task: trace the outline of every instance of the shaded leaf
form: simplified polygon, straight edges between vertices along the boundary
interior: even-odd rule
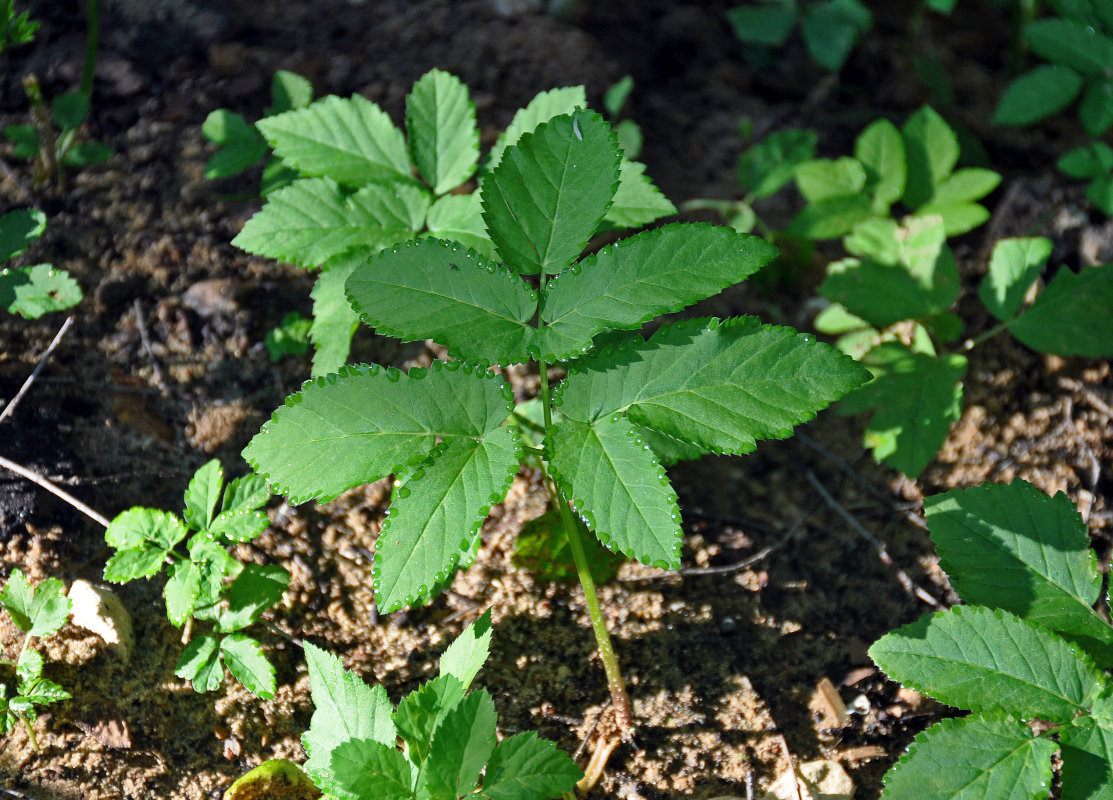
[[[760,142],[743,152],[737,167],[737,177],[742,188],[757,198],[765,197],[775,193],[791,180],[797,165],[814,158],[817,138],[815,130],[789,129],[770,133]]]
[[[65,270],[57,269],[47,263],[25,267],[0,270],[0,307],[13,314],[18,314],[26,319],[37,319],[45,314],[70,308],[82,300],[83,294],[78,284]]]
[[[209,635],[203,635],[193,638],[183,651],[175,668],[175,675],[190,681],[198,694],[217,690],[223,682],[224,674],[220,659],[219,642],[216,637]]]
[[[959,157],[959,146],[954,132],[940,116],[928,106],[924,106],[910,117],[902,127],[906,161],[907,176],[903,202],[911,208],[918,208],[931,200],[936,188],[952,171]]]
[[[436,727],[432,737],[428,754],[422,763],[417,782],[419,792],[425,793],[432,800],[455,800],[471,793],[478,783],[480,772],[496,746],[496,714],[493,701],[487,691],[482,689],[468,695],[448,711]]]
[[[987,274],[979,289],[979,296],[990,312],[998,319],[1003,321],[1012,318],[1020,308],[1027,292],[1039,275],[1051,253],[1052,241],[1042,237],[1002,239],[995,244]]]
[[[874,196],[874,210],[879,213],[886,213],[890,205],[899,200],[905,189],[906,171],[904,144],[899,130],[889,120],[879,119],[867,127],[857,138],[855,144],[855,157],[865,170],[866,178],[865,188]]]
[[[0,263],[21,254],[29,247],[31,242],[40,237],[46,229],[46,215],[38,209],[28,208],[13,210],[0,217]]]
[[[633,161],[623,158],[620,167],[620,181],[611,205],[604,217],[604,223],[621,229],[639,227],[650,223],[662,217],[674,214],[678,211],[645,174],[646,166],[640,162]]]
[[[1082,90],[1083,80],[1079,74],[1069,67],[1057,65],[1043,65],[1026,72],[1011,82],[1006,89],[994,113],[992,121],[999,125],[1027,126],[1064,109],[1074,101]]]
[[[557,748],[553,743],[538,737],[533,731],[510,736],[498,744],[488,764],[482,789],[478,793],[489,800],[546,800],[572,790],[583,774],[569,756]]]
[[[1033,305],[1011,323],[1010,331],[1019,341],[1037,351],[1067,356],[1107,357],[1113,355],[1113,327],[1110,323],[1110,310],[1113,306],[1113,265],[1085,268],[1077,274],[1068,268],[1061,268],[1037,298]]]
[[[479,193],[475,192],[465,195],[446,195],[438,199],[429,210],[426,220],[427,235],[433,238],[458,242],[488,258],[495,259],[494,248],[487,234],[483,219]]]

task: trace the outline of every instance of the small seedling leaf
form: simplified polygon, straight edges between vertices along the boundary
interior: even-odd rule
[[[1046,237],[1005,239],[998,241],[994,247],[987,275],[979,289],[979,295],[985,305],[996,318],[1003,321],[1012,318],[1020,308],[1029,289],[1041,272],[1051,253],[1053,243]]]
[[[1033,305],[1013,321],[1010,332],[1022,343],[1039,352],[1068,356],[1105,357],[1113,356],[1113,327],[1110,323],[1109,311],[1113,306],[1113,265],[1085,268],[1079,274],[1063,266],[1040,294]]]
[[[418,793],[433,800],[452,800],[469,795],[478,784],[480,773],[496,746],[496,714],[493,701],[486,690],[481,689],[468,695],[445,714],[433,733],[427,757],[422,762],[417,781]]]
[[[584,86],[574,86],[554,89],[540,93],[533,98],[527,106],[516,113],[507,129],[499,136],[491,150],[484,168],[489,171],[498,165],[506,148],[516,144],[523,135],[532,132],[541,124],[557,116],[573,113],[576,109],[588,107]]]
[[[622,158],[620,169],[620,180],[611,205],[604,218],[604,224],[620,229],[640,227],[648,224],[662,217],[675,214],[677,209],[661,192],[645,173],[646,168],[643,163]]]
[[[238,174],[266,156],[268,151],[266,141],[254,126],[248,122],[242,115],[225,109],[218,109],[210,113],[202,125],[202,133],[209,141],[221,146],[220,150],[211,157],[205,165],[204,176],[208,179],[216,179]]]
[[[363,800],[414,800],[418,796],[411,790],[412,766],[404,754],[391,745],[364,739],[352,739],[339,744],[331,751],[328,771],[320,774],[324,780],[318,780],[319,786],[329,792],[330,796]]]
[[[800,192],[809,203],[814,204],[833,198],[858,194],[865,188],[867,180],[866,172],[862,164],[854,158],[844,157],[835,160],[825,159],[816,159],[800,163],[795,169],[795,179]]]
[[[113,152],[111,148],[102,142],[88,140],[75,143],[66,149],[61,160],[64,166],[71,168],[78,169],[91,165],[105,162],[112,156]]]
[[[728,11],[727,15],[736,37],[741,41],[771,47],[780,47],[786,42],[798,19],[798,11],[788,4],[769,4],[758,6],[738,6]]]
[[[57,269],[48,263],[25,267],[0,270],[0,307],[13,314],[18,314],[26,319],[36,319],[48,313],[67,309],[81,302],[83,295],[79,285],[65,270]]]
[[[551,742],[539,738],[535,732],[526,732],[509,737],[498,744],[487,766],[483,787],[478,794],[489,800],[546,800],[571,790],[583,774],[570,757]]]
[[[310,293],[313,304],[313,318],[307,335],[315,347],[312,359],[312,376],[317,377],[340,372],[348,360],[352,338],[358,326],[359,318],[346,296],[346,283],[357,262],[339,257],[322,269]]]
[[[278,70],[274,75],[271,86],[272,107],[267,110],[267,116],[278,114],[307,107],[312,102],[313,90],[311,82],[302,76],[286,70]]]
[[[406,127],[409,139],[410,154],[421,175],[438,196],[469,180],[476,170],[479,152],[479,133],[476,123],[475,106],[470,98],[468,89],[458,78],[444,71],[432,69],[420,78],[406,97]]]
[[[71,693],[53,681],[45,680],[38,680],[33,687],[21,688],[22,698],[13,698],[10,707],[15,708],[18,700],[22,700],[21,706],[25,704],[23,713],[32,712],[28,715],[34,719],[35,715],[30,707],[31,704],[46,705],[72,698]]]
[[[110,524],[105,533],[106,542],[113,547],[121,550],[136,547],[146,542],[153,542],[168,550],[185,538],[189,530],[178,517],[170,513],[148,508],[134,507],[119,514]]]
[[[978,200],[993,191],[1000,184],[1001,175],[989,169],[979,168],[964,168],[956,171],[946,177],[936,188],[930,204],[945,206]]]
[[[218,459],[212,459],[197,470],[184,493],[184,519],[193,530],[207,531],[211,524],[220,499],[224,481],[223,469]],[[172,547],[173,543],[163,545],[168,548]]]
[[[859,223],[871,217],[873,212],[870,197],[866,194],[859,194],[831,197],[817,203],[809,204],[794,217],[787,230],[790,234],[813,240],[820,240],[836,238],[847,234]]]
[[[917,209],[931,200],[936,189],[951,173],[959,157],[959,147],[956,135],[943,119],[931,107],[925,106],[911,116],[905,123],[902,129],[906,159],[907,176],[903,202],[911,208]]]
[[[200,590],[201,575],[198,565],[191,561],[183,561],[172,563],[167,569],[167,578],[163,592],[167,616],[172,625],[179,627],[191,616],[196,606]]]
[[[41,653],[33,649],[27,649],[22,651],[16,664],[16,675],[18,687],[21,694],[25,693],[41,677],[44,664],[44,658]]]
[[[219,646],[224,660],[233,676],[251,692],[262,699],[269,699],[274,697],[276,687],[275,668],[265,656],[259,643],[255,640],[241,633],[231,633],[223,638]]]
[[[104,576],[106,580],[116,583],[124,583],[141,578],[148,578],[158,573],[161,569],[167,557],[166,549],[146,543],[137,547],[119,550],[109,558],[105,565]]]
[[[261,508],[270,500],[271,493],[264,478],[254,473],[249,473],[229,482],[225,491],[221,509],[223,513],[246,512]]]
[[[872,16],[869,10],[857,0],[828,0],[805,6],[801,31],[808,50],[815,62],[830,72],[839,71],[851,52],[860,35],[869,29],[872,24]]]
[[[465,688],[457,678],[451,675],[443,675],[424,684],[400,700],[393,717],[399,735],[407,743],[411,760],[419,767],[429,753],[429,743],[438,724],[464,698]]]
[[[56,126],[63,131],[73,131],[81,126],[89,112],[89,97],[81,92],[67,92],[54,97],[51,104],[51,115]]]
[[[439,670],[441,675],[452,675],[461,682],[465,690],[469,687],[488,657],[492,632],[491,612],[488,610],[474,622],[467,627],[449,646],[441,656]]]
[[[1077,98],[1083,87],[1083,79],[1075,70],[1060,65],[1042,65],[1024,73],[1009,84],[994,113],[992,121],[997,125],[1027,126],[1063,110]]]
[[[1073,69],[1086,76],[1103,76],[1113,65],[1113,40],[1093,28],[1073,20],[1058,18],[1047,18],[1031,23],[1025,29],[1025,37],[1033,51],[1047,60]]]
[[[219,629],[227,632],[239,630],[258,620],[264,611],[280,601],[289,583],[290,575],[285,569],[276,565],[249,564],[245,565],[242,571],[231,584],[228,593],[228,609],[221,612],[219,619]]]
[[[1079,107],[1079,118],[1087,132],[1093,137],[1102,136],[1113,124],[1113,83],[1107,78],[1091,82],[1086,89]]]
[[[899,200],[905,189],[906,173],[906,159],[902,136],[894,124],[887,120],[879,119],[866,128],[857,138],[855,144],[855,157],[865,170],[866,178],[865,188],[874,196],[874,210],[878,213],[887,213],[890,206]]]
[[[446,195],[438,199],[430,208],[426,219],[427,235],[432,238],[456,242],[479,253],[486,258],[494,259],[494,247],[487,234],[483,219],[479,192],[463,195]]]
[[[770,133],[762,141],[745,151],[740,158],[737,170],[738,180],[742,188],[757,198],[771,196],[791,180],[797,165],[814,158],[818,136],[814,130],[789,129]]]
[[[1068,176],[1078,178],[1094,178],[1107,175],[1113,172],[1113,149],[1101,142],[1094,142],[1089,145],[1073,149],[1064,154],[1057,162],[1058,169]]]
[[[195,691],[199,693],[204,693],[218,689],[223,682],[224,675],[220,657],[220,642],[216,637],[206,634],[194,638],[183,650],[176,667],[175,674],[191,682]]]
[[[11,211],[0,217],[0,263],[24,252],[30,245],[30,243],[42,235],[46,226],[46,216],[41,210],[28,208]]]
[[[67,619],[70,609],[70,604],[61,581],[56,578],[50,578],[43,581],[36,587],[32,586],[20,569],[16,568],[11,574],[8,581],[0,595],[0,602],[9,613],[18,628],[30,636],[41,637],[55,633]]]

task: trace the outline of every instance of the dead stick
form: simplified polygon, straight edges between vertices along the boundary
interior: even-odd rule
[[[106,528],[111,524],[109,520],[84,503],[55,485],[44,477],[0,455],[0,466],[5,468],[19,475],[52,493]]]
[[[778,736],[780,741],[782,752],[788,761],[789,770],[792,776],[796,797],[797,800],[803,800],[799,781],[790,749],[786,738],[782,732],[778,732]]]
[[[0,412],[0,424],[12,414],[18,404],[34,382],[57,346],[75,320],[72,315],[67,318],[41,357],[35,368],[14,397]]]

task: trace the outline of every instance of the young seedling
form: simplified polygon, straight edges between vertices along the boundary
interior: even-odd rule
[[[952,706],[974,712],[967,717],[947,719],[917,736],[909,749],[886,775],[884,797],[894,800],[938,800],[969,797],[990,800],[1048,797],[1052,783],[1052,755],[1060,752],[1062,798],[1100,798],[1113,794],[1113,686],[1106,671],[1113,666],[1113,628],[1092,609],[1102,591],[1102,580],[1084,523],[1065,494],[1048,497],[1022,480],[1009,485],[990,485],[950,492],[925,500],[925,515],[941,561],[957,594],[969,605],[931,614],[885,635],[870,648],[870,656],[893,679]]]
[[[118,584],[153,576],[165,570],[167,577],[163,592],[168,620],[177,627],[186,626],[186,636],[191,634],[194,619],[213,623],[212,632],[192,637],[178,661],[175,674],[190,681],[196,691],[202,693],[218,689],[225,679],[222,662],[245,687],[261,698],[274,697],[276,673],[256,640],[241,632],[283,597],[290,575],[279,566],[240,563],[225,549],[233,544],[251,541],[268,527],[268,518],[258,510],[271,498],[264,480],[253,474],[232,480],[225,488],[223,470],[215,458],[197,470],[185,493],[183,517],[155,509],[134,507],[119,514],[105,531],[106,542],[116,551],[105,565],[105,579]]]
[[[806,48],[813,61],[830,72],[839,72],[862,35],[872,28],[872,14],[859,0],[815,0],[804,5],[801,10],[798,0],[766,0],[756,5],[737,6],[728,12],[728,17],[737,38],[745,44],[768,50],[783,47],[795,28],[799,26]]]
[[[1086,196],[1094,206],[1109,216],[1113,216],[1113,150],[1103,142],[1097,141],[1088,145],[1072,149],[1062,156],[1057,162],[1058,169],[1067,176],[1089,181]]]
[[[354,245],[379,250],[408,239],[433,238],[455,241],[489,258],[495,251],[485,223],[477,194],[465,192],[479,169],[479,135],[473,102],[465,85],[449,73],[433,69],[417,81],[407,97],[405,135],[376,104],[358,95],[345,100],[331,95],[302,108],[263,118],[256,126],[284,166],[299,176],[292,183],[267,195],[266,205],[246,224],[233,243],[247,252],[320,271],[313,293],[313,320],[308,336],[314,347],[313,375],[336,372],[347,362],[351,339],[359,319],[345,297],[345,283],[356,262],[341,255]],[[606,215],[607,225],[619,229],[641,226],[676,211],[645,175],[644,164],[624,158],[621,184]],[[569,87],[541,93],[517,114],[486,157],[484,173],[497,165],[507,147],[545,121],[587,104],[583,87]]]
[[[709,296],[745,278],[773,259],[777,251],[759,238],[706,224],[675,224],[629,237],[581,259],[582,250],[611,210],[624,164],[614,136],[599,114],[579,110],[551,118],[501,152],[497,164],[482,180],[478,203],[499,263],[457,241],[425,238],[386,248],[362,247],[332,263],[347,274],[346,297],[364,323],[405,340],[433,339],[457,359],[403,372],[366,364],[312,380],[280,408],[243,452],[250,465],[293,502],[332,499],[348,489],[395,473],[401,477],[378,539],[373,569],[375,597],[383,613],[428,600],[478,548],[480,529],[493,503],[500,502],[524,458],[542,466],[583,586],[621,730],[631,728],[630,709],[574,516],[578,516],[606,547],[662,569],[679,567],[682,537],[676,497],[660,463],[708,453],[751,453],[758,438],[781,437],[868,377],[849,357],[789,328],[764,326],[754,317],[692,319],[664,325],[647,339],[638,332],[643,323]],[[540,378],[541,423],[514,414],[513,392],[500,376],[499,366],[536,360]],[[549,366],[563,363],[568,378],[554,388]],[[542,445],[525,444],[519,427],[540,431]]]
[[[0,0],[0,53],[13,47],[31,42],[41,23],[31,20],[28,12],[16,13],[14,6],[14,0]]]
[[[942,447],[951,424],[959,418],[962,409],[963,383],[968,361],[964,353],[988,339],[1007,330],[1023,344],[1038,352],[1067,356],[1102,357],[1113,356],[1113,331],[1108,312],[1113,306],[1113,265],[1084,269],[1078,274],[1062,266],[1030,306],[1025,307],[1025,296],[1040,277],[1051,251],[1051,241],[1042,238],[1001,240],[996,246],[978,296],[998,323],[972,339],[963,340],[964,322],[950,310],[960,295],[960,281],[953,254],[945,243],[945,227],[940,217],[908,218],[902,226],[885,219],[862,225],[845,242],[859,256],[833,263],[819,293],[834,303],[816,318],[817,330],[840,336],[837,347],[861,360],[876,378],[840,402],[839,411],[852,414],[875,409],[864,436],[877,461],[887,463],[911,477],[919,475]],[[941,348],[946,344],[954,345],[950,353]]]
[[[0,268],[0,308],[28,319],[34,319],[54,311],[63,310],[77,304],[83,297],[80,287],[65,270],[55,269],[50,263],[16,268],[8,267]],[[38,209],[19,209],[0,216],[0,264],[24,252],[45,230],[46,216]]]
[[[0,603],[8,612],[16,626],[25,634],[19,653],[15,661],[0,660],[0,665],[14,673],[14,685],[0,681],[0,735],[5,735],[19,722],[23,722],[33,749],[39,751],[32,723],[37,717],[36,707],[46,706],[70,698],[71,694],[57,684],[43,677],[44,657],[29,646],[33,637],[43,638],[52,635],[65,623],[70,611],[70,601],[66,597],[61,581],[53,577],[33,588],[20,569],[14,569],[0,596]]]

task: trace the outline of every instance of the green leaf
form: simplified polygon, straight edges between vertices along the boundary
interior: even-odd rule
[[[430,338],[447,347],[452,355],[465,360],[510,364],[529,361],[535,328],[529,323],[537,310],[537,294],[520,277],[503,266],[485,261],[480,255],[453,242],[425,239],[405,243],[375,256],[365,249],[354,250],[340,259],[355,262],[346,286],[347,298],[364,323],[385,334],[409,341]]]
[[[873,213],[870,197],[864,193],[853,195],[831,197],[817,203],[809,204],[794,217],[787,230],[790,234],[813,240],[819,240],[837,238],[848,233],[860,222],[869,218]]]
[[[743,152],[738,164],[737,177],[742,189],[757,198],[769,196],[778,191],[791,180],[797,165],[814,158],[817,140],[816,131],[801,129],[789,129],[770,133],[759,143]]]
[[[384,687],[380,683],[370,688],[355,674],[344,669],[340,659],[307,641],[304,648],[313,702],[315,707],[309,728],[301,737],[308,757],[305,766],[306,772],[319,781],[322,774],[329,769],[330,753],[348,739],[371,740],[393,749],[396,733],[391,717],[393,710]]]
[[[617,117],[620,113],[628,98],[634,86],[634,81],[631,75],[626,75],[608,88],[604,94],[603,105],[609,117]]]
[[[406,125],[412,159],[422,176],[438,196],[469,180],[476,170],[479,152],[479,133],[476,123],[475,106],[469,97],[468,88],[455,76],[434,68],[420,78],[406,97]]]
[[[311,82],[302,76],[286,70],[278,70],[275,74],[271,85],[272,107],[266,111],[268,116],[307,107],[312,100],[313,90]]]
[[[879,119],[867,127],[857,138],[855,144],[855,157],[864,169],[866,177],[865,189],[874,196],[873,210],[884,215],[892,204],[899,200],[904,191],[906,178],[906,160],[903,141],[899,131],[894,124],[885,119]]]
[[[409,755],[414,764],[420,766],[428,754],[430,741],[438,724],[464,698],[465,690],[462,683],[453,675],[443,675],[425,683],[402,699],[399,703],[393,719],[399,734],[409,746]]]
[[[1067,723],[1093,700],[1104,684],[1103,673],[1064,639],[1046,629],[1002,610],[973,606],[961,606],[927,615],[882,637],[869,649],[870,656],[890,677],[944,703],[981,713],[999,711],[1028,718],[1034,716],[1053,722]]]
[[[998,125],[1027,126],[1064,109],[1077,98],[1083,87],[1083,79],[1077,72],[1065,66],[1055,65],[1043,65],[1024,73],[1009,84],[994,113],[992,122]]]
[[[1062,762],[1062,786],[1061,797],[1065,800],[1105,800],[1113,791],[1113,720],[1085,715],[1077,718],[1069,725],[1059,730]]]
[[[903,252],[900,239],[905,233],[895,220],[889,218],[873,217],[857,224],[851,233],[844,237],[843,244],[847,251],[853,255],[865,258],[891,266],[900,265]]]
[[[931,200],[931,205],[949,205],[978,200],[991,192],[1000,184],[1001,175],[989,169],[977,168],[966,168],[954,172],[944,179],[936,188]]]
[[[208,634],[194,637],[183,651],[176,666],[175,675],[190,681],[196,692],[203,693],[219,689],[224,679],[223,667],[220,658],[219,642],[217,638]]]
[[[1113,216],[1113,176],[1104,175],[1095,179],[1086,190],[1086,198],[1097,208],[1108,216]]]
[[[1102,585],[1086,526],[1067,496],[1061,493],[1049,498],[1035,487],[1021,480],[1009,485],[986,485],[963,490],[956,490],[925,499],[925,516],[940,558],[940,567],[947,573],[956,592],[968,603],[1000,608],[1051,629],[1082,646],[1104,665],[1113,664],[1113,629],[1092,610]]]
[[[577,570],[560,511],[556,508],[551,508],[543,514],[524,524],[516,537],[512,561],[515,567],[532,572],[538,581],[578,581]],[[604,548],[580,520],[576,521],[586,562],[597,586],[613,579],[625,558]],[[648,429],[640,428],[637,435],[652,445],[655,437],[664,436]],[[661,462],[665,460],[655,446],[653,450]]]
[[[636,426],[638,434],[650,447],[662,465],[668,466],[683,460],[697,459],[710,452],[697,445],[646,427]],[[615,575],[621,562],[615,560],[613,554],[603,551],[597,557],[607,559],[608,565],[605,572],[598,572],[593,564],[593,575],[602,575],[602,578],[596,577],[597,584],[605,582]],[[594,557],[588,552],[589,562]]]
[[[432,800],[453,800],[470,794],[478,783],[480,772],[495,749],[497,719],[493,701],[486,690],[481,689],[468,695],[445,714],[433,733],[428,754],[422,763],[417,782],[418,792]]]
[[[618,185],[620,158],[616,141],[602,117],[591,111],[577,111],[570,115],[560,116],[539,125],[533,133],[522,136],[515,147],[506,151],[497,167],[482,180],[483,216],[490,236],[502,258],[511,269],[527,274],[560,272],[580,254],[608,210]]]
[[[321,785],[333,796],[354,800],[414,800],[417,796],[411,789],[411,765],[404,754],[391,745],[362,739],[352,739],[339,743],[331,753],[327,776]]]
[[[369,185],[351,195],[345,195],[334,181],[325,177],[299,180],[268,195],[266,205],[246,223],[232,243],[247,252],[308,268],[318,268],[332,257],[355,245],[365,245],[380,249],[409,238],[423,225],[429,202],[426,193],[417,187],[398,183]]]
[[[70,699],[72,695],[55,682],[47,680],[38,680],[29,692],[25,689],[21,690],[22,698],[27,704],[47,705],[63,700]],[[19,698],[12,698],[10,706],[14,708]]]
[[[146,544],[137,547],[119,550],[105,563],[104,576],[109,582],[124,583],[141,578],[148,578],[158,573],[161,569],[168,555],[166,549]]]
[[[864,361],[875,375],[875,380],[846,397],[840,407],[841,413],[854,414],[873,408],[878,409],[867,426],[864,439],[867,446],[874,451],[875,461],[886,463],[912,478],[919,475],[944,444],[951,424],[960,417],[963,390],[962,383],[968,361],[961,355],[950,355],[939,358],[912,351],[894,341],[872,348]]]
[[[1027,25],[1024,32],[1026,40],[1033,51],[1048,60],[1075,70],[1086,76],[1104,76],[1113,66],[1113,41],[1092,27],[1067,19],[1048,18],[1039,20]]]
[[[33,637],[43,637],[53,634],[65,623],[70,611],[70,603],[60,579],[50,577],[33,588],[20,569],[16,568],[12,572],[4,588],[0,593],[0,602],[9,613],[18,628]]]
[[[815,159],[798,164],[794,174],[799,191],[809,203],[814,204],[830,199],[861,193],[866,186],[867,178],[863,165],[853,158],[843,157],[838,159]]]
[[[466,195],[446,195],[438,199],[430,208],[426,219],[427,235],[433,238],[457,242],[479,253],[487,258],[495,259],[494,248],[487,234],[483,219],[479,193],[474,192]]]
[[[510,736],[498,744],[488,763],[480,796],[492,800],[546,800],[572,790],[583,774],[570,757],[550,742],[539,738],[533,731]]]
[[[168,576],[163,592],[167,617],[175,627],[179,627],[192,615],[197,603],[200,589],[201,575],[198,565],[190,561],[183,560],[171,564],[167,569]]]
[[[443,653],[440,660],[439,671],[441,675],[452,675],[461,682],[465,690],[469,687],[488,657],[492,632],[491,612],[488,610],[464,630]]]
[[[569,420],[553,425],[545,439],[546,456],[558,487],[587,525],[608,548],[616,549],[646,564],[674,569],[679,566],[682,534],[675,493],[651,451],[637,438],[634,428],[624,416],[616,415],[591,423]]]
[[[540,332],[541,360],[553,361],[580,354],[590,346],[592,338],[606,329],[632,329],[659,315],[679,310],[746,278],[773,260],[778,251],[758,237],[737,233],[730,229],[703,224],[676,224],[641,233],[613,244],[588,257],[567,272],[552,279],[542,302],[541,317],[547,324]]]
[[[741,41],[771,47],[780,47],[786,42],[797,20],[798,12],[790,3],[771,3],[766,5],[750,6],[739,6],[729,10],[727,16],[736,37]]]
[[[251,692],[262,699],[272,699],[276,688],[275,669],[263,653],[260,644],[255,640],[241,633],[230,633],[221,640],[220,647],[224,660],[233,676]]]
[[[1103,80],[1095,81],[1087,85],[1082,101],[1079,107],[1079,118],[1087,132],[1092,136],[1099,136],[1105,133],[1113,123],[1113,83],[1108,78]]]
[[[10,125],[3,128],[3,136],[13,143],[12,155],[18,158],[33,159],[38,156],[40,148],[37,130],[31,125]]]
[[[27,267],[0,270],[0,307],[13,314],[18,314],[27,319],[37,319],[45,314],[70,308],[80,302],[83,297],[80,287],[65,270],[56,269],[47,263]]]
[[[39,652],[33,649],[25,649],[19,655],[15,670],[17,681],[19,687],[30,687],[41,678],[44,665],[44,658]],[[25,693],[21,689],[20,694]]]
[[[424,459],[433,447],[435,438],[480,437],[497,428],[513,407],[504,393],[510,391],[496,375],[456,362],[437,362],[428,369],[413,368],[408,374],[374,365],[344,368],[341,373],[314,379],[301,392],[291,395],[244,450],[244,456],[254,469],[295,504],[314,498],[334,498],[347,489],[373,481]]]
[[[241,172],[265,157],[268,151],[266,142],[255,126],[247,122],[243,115],[224,109],[218,109],[211,112],[202,124],[202,133],[206,139],[220,146],[220,150],[211,157],[205,165],[204,176],[208,179],[224,178]]]
[[[919,800],[997,800],[1046,797],[1051,780],[1051,757],[1056,749],[1055,743],[1046,738],[1036,737],[1028,726],[1016,720],[994,717],[971,716],[959,719],[946,719],[918,735],[908,751],[886,775],[883,798],[890,799],[915,797]]]
[[[61,159],[64,166],[77,169],[107,161],[113,154],[112,149],[102,142],[94,141],[81,141],[65,149]]]
[[[375,595],[380,611],[387,613],[432,596],[430,587],[445,580],[456,567],[461,551],[465,550],[489,513],[491,504],[502,501],[519,466],[520,446],[515,428],[506,426],[487,432],[480,441],[460,438],[446,441],[434,448],[432,455],[396,494],[378,539],[373,569]]]
[[[278,565],[261,565],[249,563],[231,584],[228,593],[229,609],[221,614],[219,620],[219,629],[225,632],[239,630],[257,621],[264,611],[281,600],[290,580],[290,574]]]
[[[819,65],[832,72],[839,71],[862,33],[868,31],[872,24],[872,16],[868,9],[856,0],[827,0],[823,2],[811,4],[805,7],[801,31],[808,50],[812,57]]]
[[[1113,149],[1101,142],[1094,142],[1087,146],[1076,148],[1069,151],[1058,160],[1057,165],[1059,170],[1070,177],[1081,178],[1092,178],[1110,174],[1113,170]]]
[[[739,454],[754,451],[756,438],[789,437],[792,426],[811,419],[821,409],[866,379],[867,373],[847,357],[807,336],[785,327],[764,326],[754,317],[739,317],[722,321],[712,318],[690,320],[663,327],[646,342],[637,337],[620,349],[589,356],[571,368],[568,379],[556,390],[561,412],[571,419],[590,422],[624,411],[633,423],[649,427],[716,452]]]
[[[276,115],[261,120],[256,124],[275,152],[286,164],[294,167],[307,176],[329,177],[341,184],[356,187],[378,181],[413,181],[405,141],[402,134],[376,104],[357,94],[347,100],[334,96],[325,97],[305,108]]]
[[[917,215],[926,215],[942,217],[945,232],[948,237],[956,236],[978,227],[990,218],[990,212],[984,207],[975,203],[964,202],[949,204],[931,202],[920,207]]]
[[[903,202],[911,208],[918,208],[931,200],[938,185],[950,175],[959,157],[959,145],[954,132],[940,116],[927,105],[910,116],[902,128],[906,160],[907,174]]]
[[[29,247],[30,243],[42,235],[46,226],[46,215],[38,209],[27,208],[11,211],[0,217],[0,262],[21,254]]]
[[[573,86],[554,89],[540,93],[534,97],[526,107],[518,111],[507,128],[498,138],[489,155],[484,169],[489,171],[498,165],[506,148],[516,144],[524,134],[531,133],[541,124],[557,116],[573,113],[576,109],[586,108],[588,104],[583,86]]]
[[[78,129],[86,118],[89,111],[89,97],[81,92],[67,92],[54,97],[51,106],[51,114],[55,125],[63,131]]]
[[[284,165],[280,158],[272,156],[265,163],[262,173],[260,185],[260,195],[264,198],[268,198],[270,194],[293,183],[301,176],[297,171]]]
[[[314,377],[340,372],[348,360],[352,336],[358,326],[359,318],[346,296],[346,283],[357,263],[350,259],[339,258],[325,265],[311,291],[313,303],[313,319],[307,335],[315,347],[312,362],[312,372]]]
[[[1085,268],[1078,274],[1063,266],[1040,294],[1032,306],[1011,323],[1010,332],[1022,343],[1037,351],[1065,356],[1108,357],[1113,355],[1113,325],[1110,325],[1109,309],[1113,308],[1113,265]]]
[[[229,482],[225,491],[221,509],[222,513],[246,512],[261,508],[271,499],[271,493],[264,478],[252,472]]]
[[[224,482],[223,469],[218,459],[212,459],[197,470],[184,493],[184,516],[187,524],[193,529],[203,531],[208,530],[219,502]]]
[[[998,319],[1003,321],[1012,318],[1020,308],[1029,289],[1041,272],[1051,253],[1052,241],[1042,237],[1002,239],[995,244],[987,274],[979,289],[979,296],[990,312]]]
[[[611,205],[604,218],[604,223],[621,229],[639,227],[646,225],[662,217],[674,214],[678,211],[645,174],[645,164],[623,158],[620,167],[620,181]]]

